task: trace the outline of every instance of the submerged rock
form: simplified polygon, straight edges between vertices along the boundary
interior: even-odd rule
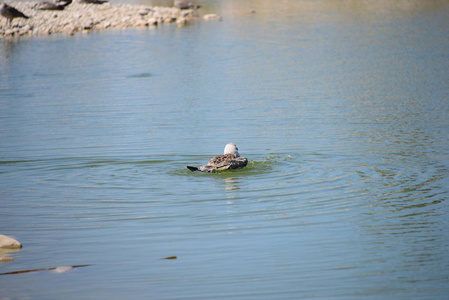
[[[14,254],[16,252],[20,251],[20,249],[8,249],[0,248],[0,263],[7,263],[15,260],[15,257],[11,255]]]
[[[13,261],[15,259],[8,254],[18,251],[21,247],[22,249],[22,244],[16,240],[10,237],[4,235],[0,235],[0,263],[4,263]]]
[[[203,19],[206,20],[217,19],[221,21],[222,19],[219,15],[215,14],[207,14],[203,16]]]
[[[5,255],[6,256],[1,256],[0,254],[0,263],[6,263],[14,261],[14,258],[10,257]]]
[[[65,272],[74,270],[74,267],[72,266],[58,266],[60,267],[56,267],[53,271],[57,273],[63,273]]]

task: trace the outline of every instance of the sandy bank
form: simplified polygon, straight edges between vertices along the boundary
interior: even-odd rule
[[[5,17],[0,16],[0,38],[8,36],[35,35],[47,35],[57,33],[63,33],[72,35],[78,32],[88,32],[92,30],[101,30],[109,28],[121,29],[154,26],[166,23],[177,23],[182,26],[188,21],[195,17],[195,10],[183,10],[173,7],[153,7],[142,5],[120,4],[115,4],[107,3],[99,5],[91,4],[81,4],[76,0],[61,11],[50,11],[38,10],[35,8],[38,2],[16,2],[8,1],[7,4],[15,8],[25,14],[30,19],[18,18],[13,19],[12,24],[9,25]]]

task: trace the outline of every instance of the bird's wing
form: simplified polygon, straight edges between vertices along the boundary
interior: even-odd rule
[[[234,154],[222,154],[224,155],[219,155],[212,158],[208,163],[209,166],[212,166],[216,168],[223,168],[227,166],[230,166],[231,162],[236,158],[236,155]]]
[[[242,168],[246,166],[248,162],[247,158],[241,157],[237,158],[236,158],[230,161],[229,169],[235,169]]]

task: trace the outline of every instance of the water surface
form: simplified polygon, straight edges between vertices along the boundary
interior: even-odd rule
[[[223,21],[197,21],[184,28],[167,25],[152,29],[109,31],[67,36],[34,37],[0,40],[0,233],[16,237],[25,245],[22,250],[8,254],[16,260],[0,265],[0,272],[81,264],[93,265],[65,273],[43,272],[1,276],[0,297],[14,299],[226,299],[358,299],[363,298],[444,299],[448,292],[449,262],[448,210],[449,180],[449,95],[447,85],[449,78],[448,1],[272,1],[208,1],[203,10],[221,14]],[[251,160],[247,168],[218,174],[191,173],[185,166],[203,164],[213,155],[219,154],[230,140],[238,144],[241,155]],[[177,260],[161,259],[176,254]]]

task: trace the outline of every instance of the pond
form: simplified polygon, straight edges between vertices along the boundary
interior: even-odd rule
[[[199,13],[218,13],[223,20],[197,20],[184,27],[165,25],[155,28],[102,31],[68,37],[64,35],[0,39],[0,233],[18,238],[25,247],[9,255],[15,261],[0,264],[0,273],[31,269],[90,264],[61,274],[49,271],[0,276],[0,298],[10,299],[327,299],[444,299],[449,292],[449,236],[448,232],[449,192],[449,6],[447,1],[229,1],[205,2]],[[221,154],[227,142],[237,143],[241,155],[250,161],[245,169],[209,174],[188,171],[186,165],[204,165],[212,156]]]

